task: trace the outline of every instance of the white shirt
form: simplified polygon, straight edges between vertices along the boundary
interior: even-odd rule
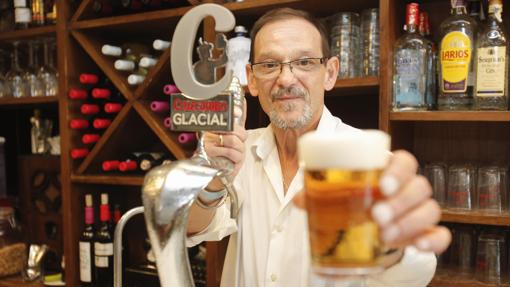
[[[319,286],[310,275],[310,255],[306,213],[292,205],[292,198],[303,188],[303,171],[299,169],[285,195],[276,142],[271,126],[249,131],[246,143],[246,159],[234,182],[239,197],[240,207],[237,222],[230,218],[230,207],[227,203],[217,209],[211,224],[203,231],[187,239],[187,245],[192,246],[204,241],[213,241],[220,240],[227,235],[231,235],[224,264],[221,283],[221,287],[233,287],[290,286],[294,287]],[[396,287],[417,287],[426,286],[432,278],[436,267],[436,257],[431,253],[422,253],[413,248],[407,248],[404,256],[400,262],[384,272],[367,278],[366,284],[371,287],[387,286]],[[341,132],[356,130],[335,117],[325,108],[317,129],[321,131]],[[345,283],[334,286],[358,286]]]

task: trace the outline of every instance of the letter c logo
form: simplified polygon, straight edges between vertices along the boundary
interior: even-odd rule
[[[228,88],[232,79],[232,70],[227,70],[225,75],[221,79],[215,83],[210,85],[199,82],[195,77],[193,70],[192,55],[196,34],[199,26],[203,19],[208,16],[212,16],[215,21],[215,30],[218,32],[227,32],[233,29],[235,25],[235,18],[231,11],[220,5],[209,3],[200,5],[192,9],[185,14],[178,23],[173,36],[171,47],[171,70],[174,82],[186,97],[197,100],[204,100],[214,97]]]

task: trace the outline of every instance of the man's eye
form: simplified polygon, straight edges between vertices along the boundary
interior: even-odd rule
[[[266,62],[268,63],[264,63],[260,65],[265,69],[274,69],[278,67],[280,65],[276,62]]]
[[[308,66],[312,65],[313,64],[311,60],[309,59],[300,59],[295,62],[296,65],[305,67]]]

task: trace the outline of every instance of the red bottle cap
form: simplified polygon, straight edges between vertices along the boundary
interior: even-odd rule
[[[103,204],[101,205],[100,206],[100,219],[102,222],[106,222],[110,221],[111,215],[110,217],[110,212],[109,205],[107,204]]]
[[[104,106],[104,111],[107,113],[117,113],[122,109],[123,105],[118,103],[106,103]]]
[[[83,158],[87,156],[89,152],[89,150],[85,148],[76,148],[71,150],[71,157],[74,159]]]
[[[84,129],[89,127],[89,123],[87,120],[79,119],[73,119],[71,120],[70,121],[70,128],[73,129]]]
[[[97,142],[100,138],[100,135],[98,134],[84,134],[82,137],[82,143],[87,144],[93,143]]]
[[[68,93],[69,98],[74,100],[85,99],[87,98],[87,91],[80,89],[70,89],[69,94]]]
[[[119,219],[123,216],[122,215],[119,209],[115,208],[117,209],[114,209],[114,223],[116,224],[121,220]]]
[[[106,99],[110,98],[111,94],[111,92],[109,89],[101,88],[96,88],[92,89],[92,97],[98,99]]]
[[[99,129],[106,129],[111,123],[111,121],[107,119],[95,119],[93,122],[93,124],[94,128]]]
[[[419,18],[419,4],[417,3],[408,3],[406,7],[406,26],[415,25],[417,25]]]
[[[119,165],[119,170],[125,172],[123,171],[128,171],[135,170],[137,168],[137,164],[136,161],[129,160],[127,161],[121,162]]]
[[[119,168],[120,161],[116,160],[113,160],[109,161],[105,161],[102,163],[102,167],[103,171],[109,171],[118,170]]]
[[[100,109],[98,105],[90,104],[83,104],[80,109],[82,114],[86,115],[97,114],[100,110]]]
[[[80,83],[85,84],[97,84],[99,80],[98,76],[94,74],[90,74],[82,73],[84,74],[80,74]]]

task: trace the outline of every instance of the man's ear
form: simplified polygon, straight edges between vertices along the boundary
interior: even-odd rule
[[[252,96],[257,97],[258,95],[258,89],[256,84],[256,80],[253,74],[250,63],[246,65],[246,70],[248,83],[248,87],[249,91]]]
[[[327,59],[326,66],[326,71],[324,81],[324,89],[328,91],[330,91],[334,86],[336,82],[339,70],[339,61],[338,57],[334,56]]]

